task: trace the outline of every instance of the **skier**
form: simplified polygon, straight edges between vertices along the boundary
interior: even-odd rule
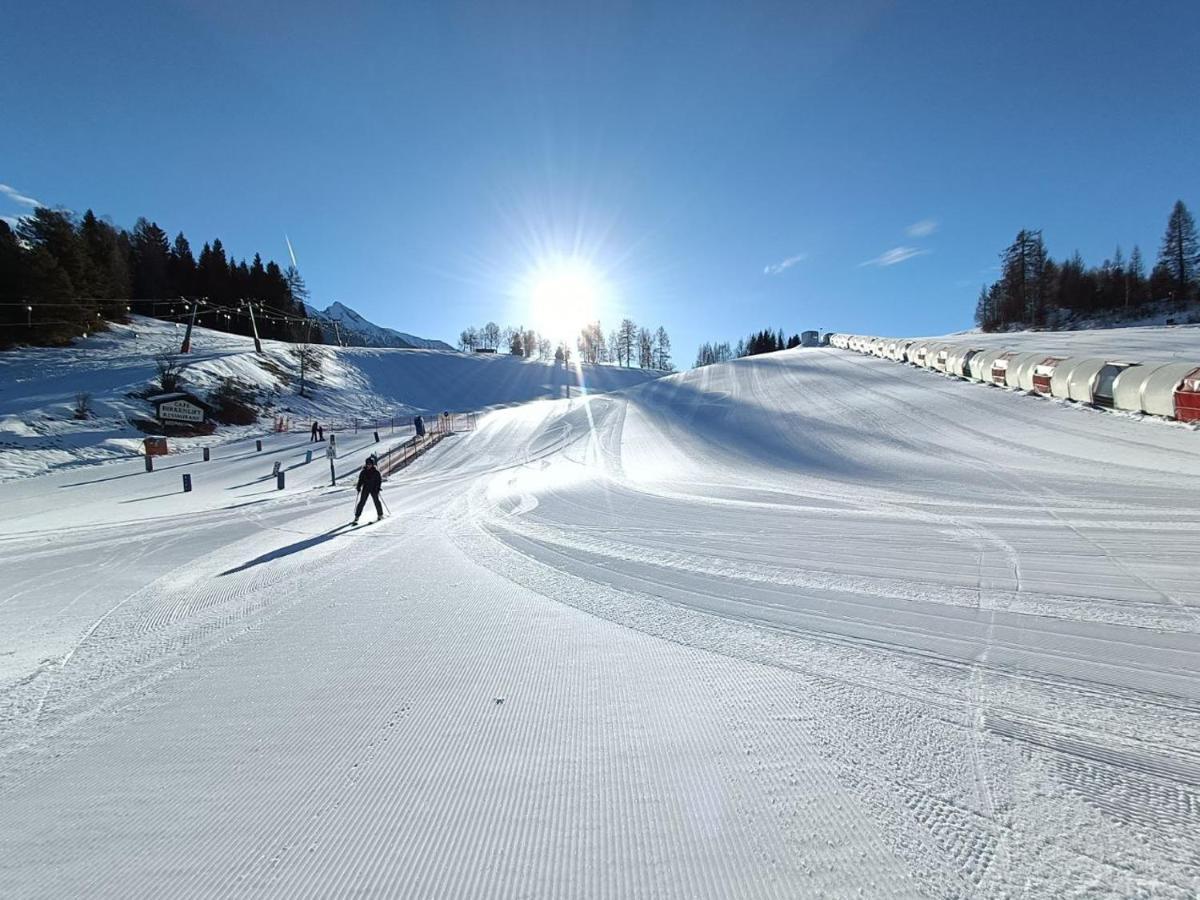
[[[317,421],[313,421],[311,428],[310,442],[316,442],[318,439],[318,432],[319,426]]]
[[[322,443],[325,439],[323,426],[318,424],[318,441]],[[332,442],[332,436],[331,439]]]
[[[380,499],[381,483],[381,476],[376,466],[376,459],[374,455],[368,456],[358,478],[356,489],[359,495],[352,524],[357,525],[367,500],[368,496],[373,500],[377,515],[376,522],[383,518],[384,514]]]

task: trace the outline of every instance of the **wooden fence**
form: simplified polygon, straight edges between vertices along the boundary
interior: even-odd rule
[[[437,416],[425,424],[425,432],[422,436],[417,434],[377,455],[377,466],[381,474],[385,477],[406,467],[438,443],[452,434],[476,430],[478,418],[477,413],[446,413]]]

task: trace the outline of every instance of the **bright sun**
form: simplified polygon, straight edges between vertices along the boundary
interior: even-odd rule
[[[566,341],[573,347],[574,340],[584,325],[596,319],[606,291],[604,280],[588,262],[577,257],[543,262],[529,276],[526,289],[533,327],[553,342]]]

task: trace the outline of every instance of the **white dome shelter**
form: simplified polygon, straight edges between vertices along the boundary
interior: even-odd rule
[[[1008,387],[1028,392],[1032,390],[1032,376],[1034,367],[1047,357],[1046,351],[1036,351],[1020,353],[1011,359],[1006,375],[1006,383]]]
[[[1138,364],[1127,361],[1112,361],[1102,358],[1087,358],[1079,360],[1071,369],[1067,381],[1066,397],[1076,402],[1110,406],[1113,402],[1113,384],[1117,376],[1126,369]]]
[[[1176,392],[1186,377],[1192,374],[1197,367],[1194,363],[1169,363],[1157,368],[1142,383],[1141,393],[1142,412],[1149,414],[1171,418],[1176,418]]]
[[[1123,410],[1141,412],[1141,391],[1145,381],[1153,372],[1167,364],[1163,363],[1153,363],[1127,369],[1119,374],[1114,381],[1113,389],[1114,407]]]
[[[926,368],[931,369],[935,369],[935,363],[940,352],[949,345],[944,342],[930,342],[926,347],[926,352],[921,364]]]
[[[1094,361],[1093,358],[1083,357],[1069,357],[1058,363],[1051,376],[1050,383],[1052,396],[1063,399],[1070,399],[1069,391],[1070,381],[1072,374],[1078,366]]]
[[[1021,378],[1021,387],[1030,391],[1050,396],[1052,394],[1051,383],[1053,373],[1059,364],[1065,361],[1064,357],[1043,357],[1043,359],[1027,369],[1022,371]],[[1027,374],[1029,387],[1025,388],[1026,373]]]
[[[948,368],[948,358],[953,349],[953,344],[944,343],[936,346],[934,350],[933,357],[930,363],[930,367],[938,371],[946,372]]]
[[[971,360],[979,354],[982,350],[966,345],[958,345],[952,351],[947,360],[947,371],[951,374],[968,379]]]
[[[990,371],[988,379],[994,384],[1001,386],[1006,386],[1007,380],[1008,369],[1013,360],[1019,355],[1018,351],[1001,351],[991,362]]]
[[[971,362],[971,376],[973,380],[990,383],[992,379],[992,368],[996,359],[1007,351],[1002,348],[990,348],[984,350],[975,356]]]
[[[1111,408],[1114,404],[1113,390],[1116,377],[1124,370],[1141,365],[1133,361],[1108,361],[1093,378],[1091,384],[1091,402],[1096,405]]]
[[[907,361],[918,366],[924,366],[927,352],[931,344],[927,341],[919,340],[912,345],[909,349],[907,357]]]

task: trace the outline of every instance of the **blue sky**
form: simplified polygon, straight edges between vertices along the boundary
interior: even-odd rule
[[[451,341],[467,323],[527,321],[521,281],[546,255],[585,255],[612,288],[601,314],[607,329],[623,314],[672,333],[678,362],[690,363],[699,340],[735,338],[767,325],[902,334],[938,333],[969,326],[978,289],[1019,227],[1041,227],[1055,257],[1079,249],[1090,263],[1137,242],[1152,261],[1174,200],[1200,208],[1200,3],[1169,0],[1143,5],[1112,2],[544,3],[259,3],[198,0],[183,3],[9,4],[0,38],[0,182],[20,195],[81,211],[89,206],[127,227],[141,214],[199,244],[218,235],[234,255],[286,257],[285,232],[319,306],[339,299],[381,324]],[[9,192],[0,191],[0,216],[28,210]]]

